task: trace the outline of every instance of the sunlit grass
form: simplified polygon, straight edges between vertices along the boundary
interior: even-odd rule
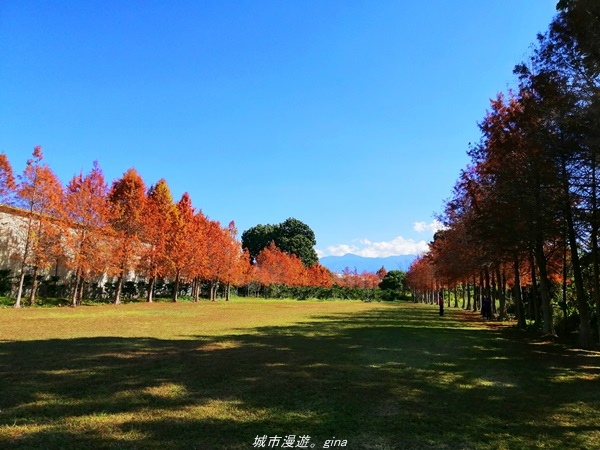
[[[397,449],[600,448],[600,429],[597,418],[600,413],[600,356],[594,352],[576,352],[551,343],[529,342],[507,325],[490,327],[472,314],[450,308],[442,319],[434,307],[425,305],[348,302],[240,300],[228,302],[132,304],[69,308],[0,309],[0,448],[150,448],[253,449],[254,436],[310,435],[316,449],[333,436],[347,440],[351,449]]]
[[[289,300],[236,300],[236,302],[203,302],[198,304],[190,303],[138,303],[123,305],[82,306],[77,308],[46,308],[0,309],[0,322],[2,329],[1,340],[31,340],[86,336],[152,337],[159,338],[195,339],[196,335],[203,334],[214,336],[246,333],[260,326],[282,326],[296,323],[300,320],[313,321],[327,320],[314,317],[321,313],[326,314],[332,311],[337,313],[356,312],[373,309],[370,304],[359,302],[301,302]]]

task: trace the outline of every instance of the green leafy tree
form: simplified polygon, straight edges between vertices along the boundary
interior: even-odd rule
[[[250,259],[253,264],[256,262],[256,259],[261,251],[269,246],[271,242],[275,240],[275,225],[265,225],[259,224],[243,232],[241,238],[243,248],[247,249]]]
[[[289,254],[293,254],[297,256],[301,259],[305,266],[311,266],[318,261],[318,257],[314,248],[316,244],[315,234],[309,226],[299,220],[290,218],[277,226],[275,230],[276,234],[274,241],[277,247]]]
[[[295,255],[300,258],[305,266],[311,266],[318,262],[318,257],[314,248],[316,244],[315,234],[309,226],[297,219],[290,218],[279,224],[273,225],[258,225],[247,230],[242,235],[242,246],[247,249],[252,262],[255,262],[256,258],[261,251],[269,246],[271,242],[275,243],[276,247],[286,253]]]
[[[383,291],[383,298],[391,300],[398,299],[400,298],[405,290],[406,273],[402,271],[398,270],[392,270],[387,273],[379,284],[379,288]]]

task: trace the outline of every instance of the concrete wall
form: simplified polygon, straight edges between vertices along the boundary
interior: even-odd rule
[[[20,269],[20,256],[23,253],[27,234],[28,221],[27,212],[23,210],[9,206],[0,204],[0,269],[10,269],[13,276],[19,273]],[[50,269],[39,275],[57,275],[64,279],[70,273],[65,266],[59,262],[55,262]]]

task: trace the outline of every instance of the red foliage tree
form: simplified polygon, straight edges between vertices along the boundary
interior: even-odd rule
[[[169,219],[174,212],[175,207],[170,190],[166,181],[162,179],[149,188],[146,196],[144,222],[142,237],[143,244],[138,269],[148,278],[147,297],[147,302],[153,302],[156,281],[159,277],[164,276],[168,273],[167,244],[170,226]]]
[[[332,287],[334,283],[334,279],[333,275],[330,270],[323,266],[318,263],[316,263],[305,269],[306,273],[307,283],[308,286],[328,288]]]
[[[133,270],[138,266],[141,249],[141,239],[144,231],[146,207],[146,188],[142,179],[136,170],[131,168],[124,174],[122,178],[113,182],[108,198],[111,214],[110,221],[114,235],[115,243],[112,257],[111,272],[116,272],[117,277],[117,283],[115,291],[114,303],[119,305],[124,278],[127,273]]]
[[[13,174],[13,170],[8,158],[5,153],[0,153],[0,204],[9,204],[14,196],[15,182]]]
[[[182,273],[186,272],[192,264],[194,256],[194,241],[196,237],[194,234],[194,227],[195,223],[194,218],[195,212],[189,194],[186,192],[168,216],[168,222],[169,226],[167,236],[165,252],[166,260],[172,276],[174,277],[173,302],[177,302],[178,298],[181,278]]]
[[[26,167],[16,187],[16,205],[22,208],[26,213],[26,218],[23,228],[22,251],[19,252],[18,259],[20,264],[18,289],[15,307],[20,308],[25,274],[28,268],[32,269],[33,284],[30,295],[30,304],[34,303],[38,280],[38,270],[46,270],[59,252],[60,234],[59,221],[55,218],[60,215],[63,202],[63,192],[61,183],[48,166],[41,164],[43,157],[41,146],[36,146],[31,157],[27,162]]]
[[[426,254],[418,257],[410,266],[406,277],[406,282],[412,292],[414,298],[418,299],[425,302],[433,302],[436,288],[436,282],[434,274],[434,270],[430,256]]]
[[[243,259],[243,254],[241,244],[237,239],[237,229],[234,221],[231,221],[226,229],[222,229],[222,251],[223,269],[220,276],[220,280],[225,286],[225,297],[228,302],[231,292],[231,286],[240,283],[243,277],[245,266]]]
[[[109,266],[109,261],[111,254],[114,249],[111,244],[114,236],[109,234],[108,226],[111,218],[110,206],[107,199],[108,189],[104,176],[97,162],[94,162],[92,170],[85,176],[81,174],[74,176],[68,184],[66,189],[65,210],[66,223],[64,233],[69,266],[74,272],[74,281],[72,293],[72,305],[76,306],[82,299],[85,280],[94,275],[102,275],[106,273]]]
[[[260,252],[257,258],[258,276],[258,281],[264,286],[276,285],[293,286],[301,286],[305,284],[304,279],[304,267],[301,260],[297,256],[288,254],[282,251],[275,246],[274,241],[271,244]]]

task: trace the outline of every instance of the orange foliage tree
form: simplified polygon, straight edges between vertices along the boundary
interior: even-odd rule
[[[436,283],[433,265],[430,256],[426,254],[415,259],[409,268],[406,277],[406,282],[412,292],[413,297],[424,302],[433,302],[435,298],[434,294],[436,287]]]
[[[15,186],[15,182],[12,167],[5,153],[0,153],[0,204],[9,204],[13,197]]]
[[[0,154],[0,198],[7,202],[18,197],[18,205],[31,212],[26,235],[18,303],[20,307],[23,280],[27,267],[35,271],[45,269],[52,258],[64,257],[73,279],[71,294],[74,307],[81,302],[85,288],[95,276],[100,286],[109,276],[115,278],[114,303],[119,304],[125,278],[132,270],[148,279],[147,300],[152,303],[157,278],[173,277],[173,300],[177,301],[181,281],[192,281],[192,293],[197,302],[202,281],[210,282],[210,299],[215,300],[218,286],[222,286],[226,300],[230,298],[231,287],[260,281],[264,286],[278,285],[289,287],[333,287],[334,278],[331,272],[319,264],[304,265],[297,255],[282,251],[273,244],[264,250],[257,266],[251,266],[248,254],[237,239],[237,228],[232,220],[226,228],[210,220],[200,212],[196,213],[188,193],[175,205],[166,181],[162,179],[146,191],[143,180],[134,168],[127,171],[108,188],[101,170],[96,161],[88,175],[78,174],[71,179],[64,192],[60,183],[46,165],[40,165],[43,155],[37,146],[18,187],[14,184],[11,167],[5,154]],[[375,284],[375,274],[364,273],[355,280],[356,287],[369,288]]]
[[[192,280],[192,297],[196,303],[199,299],[202,282],[202,280],[209,278],[209,251],[210,243],[208,237],[210,222],[206,216],[199,210],[194,216],[190,225],[191,243],[191,259],[184,274],[188,278]]]
[[[304,285],[304,273],[302,262],[297,256],[288,254],[278,249],[273,242],[260,252],[257,258],[258,276],[258,281],[264,286],[274,285],[295,286],[299,286]]]
[[[245,279],[248,281],[254,280],[264,287],[271,287],[276,286],[294,288],[306,288],[313,287],[329,288],[333,286],[334,282],[334,278],[330,271],[318,263],[306,267],[298,256],[281,251],[273,241],[270,245],[261,251],[256,259],[256,265],[245,269],[251,275]],[[304,289],[302,295],[306,295],[310,293]]]
[[[97,162],[94,162],[92,170],[84,177],[82,173],[73,177],[67,186],[65,204],[65,216],[68,221],[64,224],[66,228],[64,232],[68,265],[74,273],[74,280],[72,292],[72,305],[75,306],[82,300],[85,280],[93,275],[102,275],[108,271],[110,253],[114,250],[111,246],[113,236],[109,236],[108,229],[111,213],[107,198],[108,188],[101,170]]]
[[[153,302],[156,281],[159,277],[167,275],[167,243],[170,226],[169,218],[174,212],[175,207],[171,193],[166,180],[160,179],[156,184],[150,187],[146,195],[144,219],[142,233],[143,244],[138,269],[148,279],[147,296],[147,302]]]
[[[113,182],[112,187],[108,195],[109,205],[111,212],[110,221],[114,235],[114,250],[111,260],[111,272],[116,272],[117,280],[114,296],[114,303],[119,304],[125,275],[136,268],[139,264],[139,257],[141,253],[141,240],[144,228],[146,208],[146,188],[142,179],[136,170],[131,168],[124,174],[122,178]]]
[[[231,221],[227,228],[222,228],[222,270],[219,278],[225,287],[225,298],[227,302],[230,298],[231,286],[241,282],[249,264],[249,260],[244,258],[240,242],[237,241],[237,229],[234,221]]]
[[[248,270],[249,260],[242,259],[249,257],[241,250],[241,245],[236,238],[238,232],[234,222],[232,220],[226,228],[222,228],[218,221],[207,221],[206,238],[207,265],[204,278],[209,281],[210,287],[209,297],[213,302],[216,298],[216,294],[219,284],[223,284],[226,300],[230,300],[230,290],[232,285],[236,284],[240,284],[245,281],[245,276]]]
[[[312,266],[305,268],[306,273],[307,285],[309,286],[316,287],[329,288],[333,286],[334,280],[331,271],[318,263],[312,264]]]
[[[28,162],[16,188],[16,204],[26,212],[26,220],[23,226],[23,245],[18,257],[20,267],[17,297],[14,306],[17,308],[21,306],[21,300],[25,275],[28,268],[32,268],[32,277],[33,283],[30,295],[30,304],[34,303],[38,280],[38,271],[48,269],[55,255],[59,254],[60,231],[56,217],[60,215],[63,193],[62,186],[58,179],[47,165],[40,164],[43,158],[41,147],[37,146]]]
[[[169,227],[167,235],[165,254],[167,263],[174,280],[173,294],[172,298],[173,302],[177,302],[178,298],[181,278],[182,273],[186,272],[192,264],[194,256],[194,241],[196,237],[194,234],[194,218],[195,212],[189,194],[186,192],[168,216],[168,221]]]

